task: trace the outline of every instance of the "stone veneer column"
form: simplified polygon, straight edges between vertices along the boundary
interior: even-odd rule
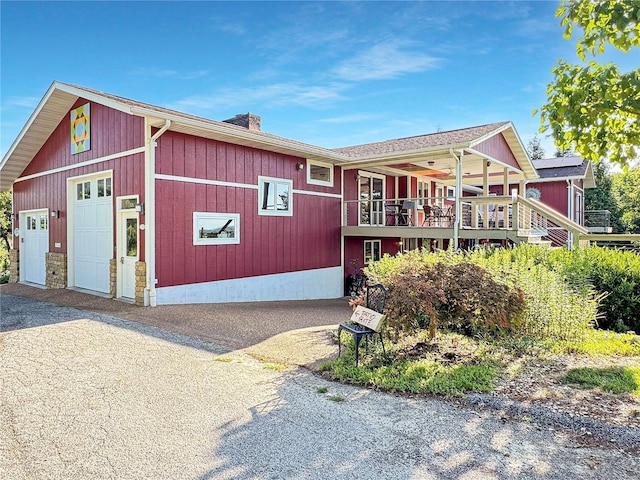
[[[9,270],[9,283],[15,283],[19,282],[19,250],[12,249],[8,251],[9,257],[9,263],[10,261]]]
[[[146,285],[146,262],[136,262],[135,267],[135,304],[139,306],[144,306],[144,293]]]
[[[117,259],[113,258],[109,261],[110,275],[110,290],[109,294],[110,298],[116,298],[117,278]]]
[[[47,252],[45,256],[45,266],[46,270],[45,283],[46,288],[51,289],[64,289],[67,285],[67,254],[51,252]]]

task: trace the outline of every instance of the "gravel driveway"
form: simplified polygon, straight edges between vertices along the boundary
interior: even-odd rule
[[[329,382],[302,368],[281,369],[278,365],[257,361],[246,353],[144,324],[4,294],[0,300],[0,391],[0,479],[385,479],[618,479],[637,478],[640,460],[619,450],[581,447],[557,431],[531,423],[506,421],[486,411],[462,407],[433,399],[398,397]],[[327,393],[318,393],[318,387],[326,387]]]

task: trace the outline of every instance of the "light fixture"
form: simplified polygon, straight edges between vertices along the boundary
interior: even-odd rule
[[[361,177],[359,173],[355,173],[354,176],[354,180],[358,181]]]
[[[58,210],[52,210],[51,213],[51,217],[58,218],[59,218],[60,215],[60,211]]]
[[[433,167],[435,165],[435,161],[429,161],[427,162],[428,166]]]
[[[490,167],[492,162],[489,160],[486,161],[486,166],[489,167]]]
[[[303,170],[304,166],[304,164],[300,162],[299,161],[296,165],[296,169],[299,171]]]
[[[143,201],[142,203],[135,204],[135,211],[143,215],[145,214],[145,205]]]

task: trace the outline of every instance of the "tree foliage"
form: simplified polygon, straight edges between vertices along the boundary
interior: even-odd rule
[[[622,212],[621,219],[624,225],[626,233],[640,233],[640,170],[636,169],[625,173],[620,173],[613,176],[613,191]]]
[[[545,158],[546,153],[544,149],[541,145],[541,142],[539,137],[536,133],[529,141],[527,145],[527,150],[529,157],[533,160],[539,160]]]
[[[12,211],[11,196],[11,192],[0,192],[0,241],[2,246],[0,248],[4,248],[8,251],[10,249],[11,227],[11,215]]]
[[[617,198],[614,193],[612,186],[612,176],[608,163],[604,162],[600,162],[593,165],[595,181],[596,187],[585,190],[585,211],[593,211],[606,210],[610,212],[609,223],[614,233],[622,233],[625,229],[621,219],[621,213]]]
[[[611,63],[601,65],[594,61],[581,65],[573,65],[560,59],[558,65],[551,70],[555,78],[547,87],[547,102],[541,107],[541,133],[550,129],[557,145],[560,150],[573,149],[582,156],[596,162],[606,157],[625,168],[638,156],[640,141],[640,69],[622,73],[617,66]],[[610,45],[626,53],[640,46],[640,1],[592,0],[565,0],[556,13],[565,29],[564,38],[571,39],[577,26],[582,32],[582,36],[577,40],[576,53],[585,63],[587,53],[594,57],[605,52],[605,46]]]

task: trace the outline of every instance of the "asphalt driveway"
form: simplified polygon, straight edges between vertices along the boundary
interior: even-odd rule
[[[243,347],[227,345],[108,314],[53,304],[13,295],[3,289],[0,298],[0,457],[0,478],[7,479],[210,479],[405,479],[580,478],[617,479],[634,478],[640,468],[640,460],[619,450],[582,447],[560,432],[528,422],[510,422],[489,411],[476,410],[433,399],[398,397],[326,381],[303,368],[288,367],[247,354],[247,348],[257,348],[279,337],[291,337],[284,331],[262,340],[260,335]],[[228,318],[240,325],[255,321],[257,313],[249,307],[245,318]],[[314,332],[322,331],[322,325],[307,325]],[[234,315],[245,315],[239,305]],[[314,314],[317,304],[305,315]]]

